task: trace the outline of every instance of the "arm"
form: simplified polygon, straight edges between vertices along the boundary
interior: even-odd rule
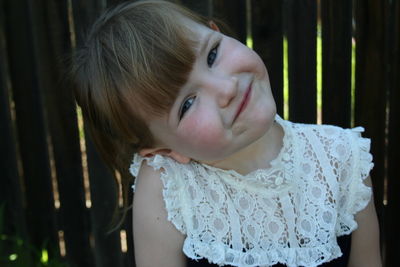
[[[365,209],[361,211],[356,214],[355,218],[358,224],[358,228],[352,233],[351,249],[349,263],[349,267],[382,267],[380,252],[379,241],[379,227],[376,213],[374,203],[373,196]],[[369,176],[365,182],[368,186],[371,186],[371,180]]]
[[[175,267],[185,267],[185,258],[182,251],[184,237],[167,219],[167,214],[162,194],[163,185],[160,179],[160,172],[156,171],[145,163],[143,163],[137,178],[136,187],[133,204],[133,229],[136,267],[152,267],[156,266]]]

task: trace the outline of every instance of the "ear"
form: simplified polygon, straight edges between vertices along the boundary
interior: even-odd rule
[[[188,157],[181,154],[170,149],[154,148],[144,148],[139,151],[139,155],[143,157],[151,157],[157,154],[170,157],[171,158],[180,163],[186,164],[190,162],[191,158]]]
[[[220,30],[216,23],[214,21],[210,20],[208,23],[210,28],[214,30],[215,31],[220,32]]]

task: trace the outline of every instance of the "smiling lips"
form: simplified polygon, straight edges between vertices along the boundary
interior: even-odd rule
[[[234,122],[237,118],[246,107],[249,101],[250,95],[252,88],[251,84],[250,84],[244,95],[242,100],[236,113],[234,120]]]

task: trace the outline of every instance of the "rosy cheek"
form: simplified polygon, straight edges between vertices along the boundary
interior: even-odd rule
[[[179,136],[185,144],[191,144],[195,149],[200,150],[209,150],[216,147],[217,145],[221,145],[221,141],[224,140],[224,130],[217,120],[215,121],[209,119],[201,118],[197,118],[186,121],[182,128],[182,130]]]

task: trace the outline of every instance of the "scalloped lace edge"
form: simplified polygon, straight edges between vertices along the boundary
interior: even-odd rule
[[[352,134],[350,140],[354,140],[358,145],[359,149],[358,162],[356,158],[356,169],[351,180],[354,181],[352,185],[352,190],[356,189],[354,196],[345,209],[346,212],[343,214],[339,213],[339,222],[337,232],[338,236],[349,234],[356,229],[358,225],[355,219],[354,215],[365,208],[368,204],[371,199],[372,193],[372,189],[364,184],[364,180],[368,177],[370,172],[374,165],[372,162],[373,159],[370,150],[371,143],[370,139],[362,137],[360,133],[364,132],[364,127],[357,127],[349,130]]]
[[[232,249],[227,246],[216,243],[206,244],[197,242],[189,237],[187,237],[184,243],[183,252],[190,258],[196,260],[207,258],[212,263],[221,265],[226,264],[242,267],[265,266],[273,265],[279,262],[287,265],[288,266],[316,266],[342,256],[340,248],[335,240],[327,244],[321,246],[309,248],[276,248],[266,251],[260,248],[258,249],[253,249],[246,252],[239,252]]]

